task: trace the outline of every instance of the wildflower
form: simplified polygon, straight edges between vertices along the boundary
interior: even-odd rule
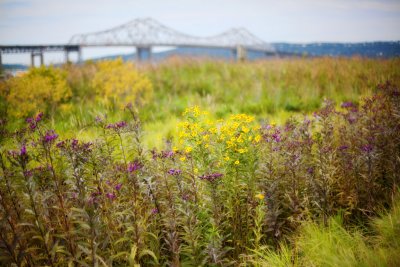
[[[133,172],[138,170],[142,168],[144,166],[138,161],[134,161],[132,164],[132,162],[128,164],[128,172],[132,173]]]
[[[224,157],[225,162],[226,161],[229,161],[231,159],[229,158],[231,157],[228,156]]]
[[[264,194],[260,193],[254,196],[260,200],[263,200],[265,198]]]
[[[127,126],[127,123],[124,121],[119,121],[121,122],[118,122],[114,125],[118,128],[123,128]]]
[[[235,165],[239,165],[240,163],[239,159],[238,161],[237,159],[234,163]]]
[[[343,145],[338,148],[341,152],[342,151],[347,150],[349,147],[347,145]]]
[[[365,144],[367,145],[363,145],[361,148],[361,150],[365,152],[365,153],[369,153],[372,152],[373,148],[374,147],[370,144]]]
[[[185,155],[184,157],[183,155],[181,158],[180,156],[180,161],[184,162],[186,159]]]
[[[58,136],[55,132],[54,130],[51,130],[47,131],[44,137],[44,141],[45,143],[49,143],[58,138]]]
[[[355,106],[355,104],[351,102],[343,102],[341,105],[342,108],[354,108]]]
[[[171,169],[168,171],[168,175],[169,174],[173,176],[177,176],[181,174],[183,172],[181,170],[177,169]]]
[[[40,114],[39,112],[35,118],[36,123],[37,122],[41,121],[43,116],[43,112],[40,112]]]
[[[196,174],[199,172],[198,168],[195,168],[194,171],[195,175]]]
[[[23,145],[20,150],[20,156],[26,156],[27,152],[26,150],[26,146],[24,145]]]
[[[151,211],[151,215],[152,213],[153,215],[158,213],[159,212],[157,208],[153,208]]]
[[[188,153],[190,153],[192,151],[192,147],[189,146],[185,148],[185,152]]]
[[[213,182],[219,178],[223,176],[223,174],[219,173],[213,173],[211,174],[206,174],[199,177],[200,179],[210,181],[208,182]]]
[[[258,136],[255,136],[254,140],[256,140],[254,141],[258,143],[261,139],[261,135],[257,135]]]
[[[118,183],[115,187],[115,188],[118,192],[121,188],[122,186],[122,183]]]
[[[111,200],[115,199],[116,197],[117,196],[113,193],[106,193],[106,197]]]
[[[238,149],[238,152],[241,154],[245,153],[246,151],[247,153],[247,149],[240,148],[242,149]]]

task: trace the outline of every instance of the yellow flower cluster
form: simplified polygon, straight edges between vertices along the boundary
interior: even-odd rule
[[[195,148],[200,149],[205,149],[212,153],[216,149],[222,152],[222,156],[221,161],[229,164],[240,165],[246,156],[261,139],[259,133],[259,126],[255,125],[254,121],[254,117],[244,114],[231,115],[227,120],[211,120],[206,117],[208,113],[203,111],[197,107],[187,108],[183,114],[187,119],[179,124],[180,131],[178,133],[180,145],[182,145],[185,153],[191,153]]]
[[[56,107],[59,103],[67,99],[72,95],[71,90],[67,83],[65,71],[51,67],[30,68],[29,72],[19,77],[15,77],[5,81],[0,84],[0,97],[4,97],[9,105],[9,115],[16,117],[26,117],[36,112],[40,111],[45,112]]]
[[[152,85],[149,79],[139,72],[138,72],[133,63],[130,62],[124,63],[121,58],[113,61],[101,61],[96,63],[97,71],[92,81],[92,85],[96,90],[97,95],[104,103],[119,104],[123,106],[129,103],[142,104],[150,99],[152,95],[153,89]]]

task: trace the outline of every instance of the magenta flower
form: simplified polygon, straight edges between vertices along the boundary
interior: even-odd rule
[[[20,156],[25,156],[27,153],[26,147],[27,146],[23,145],[20,150]]]
[[[159,212],[157,208],[153,208],[151,211],[152,214],[157,214]]]
[[[362,151],[366,153],[368,153],[372,152],[373,148],[374,147],[370,144],[365,144],[367,145],[363,145],[361,148]]]
[[[127,123],[124,121],[119,121],[121,122],[118,122],[114,125],[118,128],[123,128],[127,126]]]
[[[35,121],[37,122],[41,121],[43,116],[43,112],[39,112],[41,113],[37,114],[36,118],[35,116]]]
[[[47,131],[44,137],[44,141],[45,143],[49,143],[53,141],[58,138],[58,136],[55,132],[54,130],[50,130],[48,131]]]
[[[168,175],[169,174],[173,176],[177,176],[181,174],[183,172],[181,170],[177,169],[171,169],[168,171]]]
[[[133,172],[138,170],[142,168],[143,166],[140,162],[136,160],[136,162],[135,160],[132,164],[132,162],[128,164],[128,172]]]
[[[106,197],[111,200],[115,199],[116,197],[117,196],[113,193],[106,193]]]
[[[122,183],[120,183],[116,185],[115,188],[118,192],[121,188],[122,186]]]

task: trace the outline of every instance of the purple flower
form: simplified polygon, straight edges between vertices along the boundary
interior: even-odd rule
[[[207,174],[200,176],[200,179],[210,181],[208,182],[213,182],[219,178],[223,176],[223,174],[219,173],[214,173],[212,174]]]
[[[354,103],[349,101],[350,102],[343,102],[341,105],[342,108],[352,108],[356,107]]]
[[[39,112],[41,113],[37,114],[36,118],[35,116],[35,121],[37,122],[41,121],[43,116],[43,112]]]
[[[113,193],[106,193],[106,197],[111,200],[115,199],[116,197],[117,196]]]
[[[175,176],[177,176],[181,174],[183,172],[181,170],[177,169],[170,169],[168,172],[168,174]]]
[[[115,187],[115,188],[118,192],[121,188],[122,186],[122,183],[118,183]]]
[[[58,138],[58,136],[55,132],[54,130],[50,130],[48,131],[47,131],[44,137],[44,141],[45,143],[49,143],[53,141]]]
[[[71,144],[72,149],[76,149],[78,146],[78,142],[80,142],[76,139],[72,139]]]
[[[28,123],[33,123],[34,121],[34,119],[32,118],[27,118],[26,121]]]
[[[65,141],[61,141],[59,142],[55,145],[59,148],[63,148],[65,144]]]
[[[374,147],[370,144],[366,144],[362,146],[361,149],[363,151],[366,153],[368,153],[372,152],[373,148]]]
[[[161,157],[164,158],[172,158],[174,156],[174,152],[172,151],[161,151]]]
[[[27,153],[26,147],[27,146],[23,145],[20,150],[20,156],[25,156]]]
[[[113,124],[108,124],[108,126],[107,124],[105,128],[108,129],[115,129],[115,125]]]
[[[281,141],[281,137],[279,133],[275,133],[271,135],[273,136],[272,137],[275,141],[275,142],[279,143]]]
[[[95,118],[95,122],[98,123],[104,122],[103,121],[103,120],[100,116],[96,116]]]
[[[142,168],[143,166],[140,162],[136,160],[136,162],[135,160],[132,164],[132,162],[128,164],[128,172],[133,172],[138,170]]]
[[[347,145],[343,145],[338,148],[341,152],[342,151],[347,150],[349,147]]]
[[[118,122],[114,125],[118,128],[123,128],[127,126],[127,123],[124,121],[119,121],[121,122]]]
[[[153,208],[151,211],[151,214],[157,214],[159,212],[157,208]]]

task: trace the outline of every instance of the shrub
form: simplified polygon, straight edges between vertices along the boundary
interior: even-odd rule
[[[5,97],[8,108],[8,112],[11,117],[21,118],[30,115],[39,110],[49,113],[53,113],[58,104],[68,99],[71,95],[71,90],[67,84],[66,79],[66,72],[52,67],[31,68],[29,72],[19,77],[15,77],[5,81],[5,84],[1,88],[1,94],[6,96]]]
[[[101,61],[97,63],[97,70],[92,80],[92,85],[95,89],[97,94],[101,101],[112,106],[123,106],[128,103],[132,103],[136,105],[141,106],[149,100],[152,94],[152,85],[149,79],[139,72],[131,62],[123,63],[122,59],[111,61]]]

